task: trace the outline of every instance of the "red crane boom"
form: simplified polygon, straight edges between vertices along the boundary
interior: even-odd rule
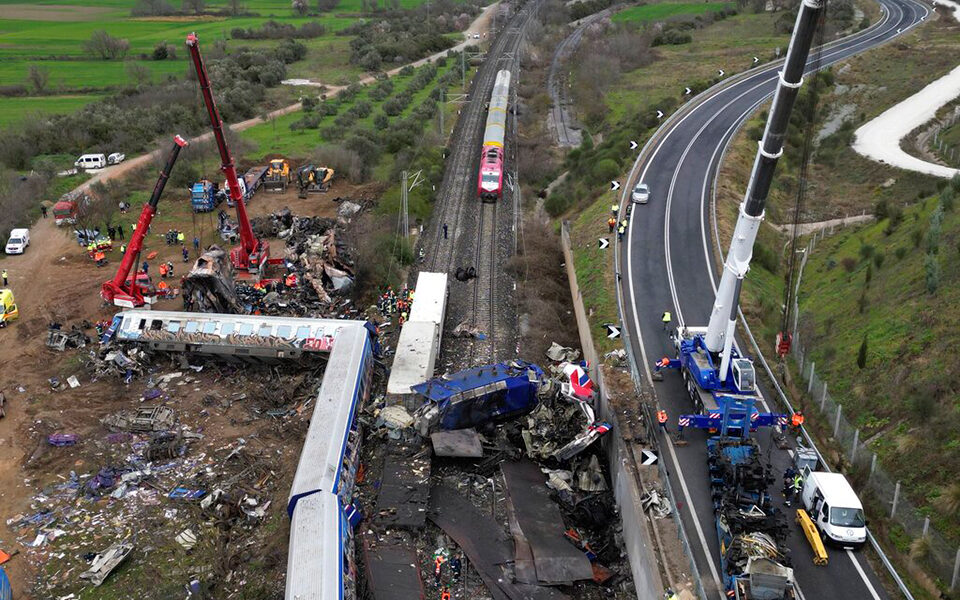
[[[138,277],[130,277],[131,270],[135,270],[136,263],[143,246],[143,242],[156,211],[159,200],[181,149],[189,144],[178,135],[174,137],[174,144],[169,154],[165,165],[160,174],[148,203],[143,206],[134,231],[114,278],[101,284],[101,296],[107,302],[111,302],[119,306],[130,308],[141,306],[152,300],[149,288],[149,280],[144,273],[143,282],[137,282]]]
[[[221,159],[221,168],[227,180],[230,198],[236,205],[240,236],[240,245],[232,249],[230,255],[232,263],[237,270],[259,273],[269,258],[269,244],[255,237],[251,227],[243,200],[243,193],[237,178],[236,169],[225,139],[222,128],[222,122],[211,89],[210,82],[199,49],[199,42],[196,34],[192,33],[187,36],[186,41],[198,79],[201,91],[209,116]]]

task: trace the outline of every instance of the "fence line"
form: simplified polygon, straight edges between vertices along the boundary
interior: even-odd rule
[[[859,428],[850,422],[843,409],[843,400],[832,395],[827,382],[817,370],[816,365],[795,324],[791,352],[796,363],[802,389],[806,389],[807,406],[815,408],[820,414],[818,421],[830,433],[845,462],[844,469],[854,485],[861,490],[860,496],[872,509],[880,511],[894,523],[889,536],[900,553],[908,554],[939,580],[941,584],[952,592],[960,588],[960,548],[953,545],[929,523],[929,508],[922,510],[907,498],[901,489],[901,483],[885,470]],[[816,244],[814,237],[807,246],[806,255],[810,254]]]

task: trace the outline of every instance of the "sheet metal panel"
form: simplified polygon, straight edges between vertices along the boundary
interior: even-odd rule
[[[444,323],[446,305],[448,294],[448,277],[446,273],[419,272],[413,300],[409,315],[409,322],[429,322],[437,324],[441,331]]]
[[[433,378],[439,342],[438,324],[428,322],[415,322],[411,321],[404,324],[399,337],[387,387],[388,394],[407,395],[413,393],[411,387]]]

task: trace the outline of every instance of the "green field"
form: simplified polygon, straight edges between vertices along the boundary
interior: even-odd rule
[[[679,15],[698,15],[710,12],[716,12],[728,8],[732,8],[734,4],[724,2],[686,3],[679,2],[675,3],[667,3],[649,4],[629,7],[616,13],[611,19],[615,22],[634,22],[638,23],[654,21],[660,21]]]
[[[335,84],[355,81],[363,72],[349,63],[351,39],[334,35],[355,22],[361,7],[361,0],[343,0],[336,9],[317,17],[295,17],[288,0],[245,0],[242,4],[246,15],[237,17],[202,16],[196,17],[130,17],[130,11],[137,0],[41,0],[35,2],[0,0],[0,85],[23,85],[33,91],[27,76],[32,64],[45,69],[49,75],[47,92],[75,96],[79,92],[115,89],[135,82],[129,70],[131,64],[149,68],[151,80],[158,81],[168,76],[182,77],[189,67],[183,41],[188,33],[196,32],[206,46],[219,39],[229,39],[231,29],[257,27],[270,19],[297,26],[309,22],[321,22],[326,28],[325,36],[301,41],[309,48],[306,59],[291,66],[288,76],[314,79]],[[98,60],[85,52],[84,45],[93,32],[101,29],[116,37],[129,40],[130,49],[124,60]],[[28,107],[21,102],[5,101],[0,126],[8,126],[22,120]],[[149,58],[155,46],[163,41],[178,48],[177,60],[154,61]],[[229,46],[269,47],[276,44],[276,40],[230,40]],[[227,0],[207,1],[207,11],[227,10]],[[402,8],[414,8],[425,0],[399,0]],[[71,101],[59,102],[60,111],[69,109]],[[179,9],[179,0],[170,3]],[[73,108],[81,104],[74,100]]]
[[[0,98],[0,128],[9,125],[29,116],[41,114],[56,114],[73,112],[92,102],[101,99],[103,95],[93,94],[86,95],[75,95],[55,96]]]

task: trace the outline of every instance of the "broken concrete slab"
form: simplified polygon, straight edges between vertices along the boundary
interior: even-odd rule
[[[377,499],[377,512],[376,521],[380,524],[415,529],[422,528],[425,523],[430,491],[429,483],[431,468],[430,458],[425,452],[410,456],[402,450],[385,456],[380,492]]]
[[[474,428],[450,431],[442,431],[431,434],[431,441],[435,455],[442,457],[480,458],[484,455],[479,435]]]
[[[362,539],[368,586],[374,600],[412,600],[421,599],[425,597],[418,565],[418,559],[415,547],[404,540],[381,542],[372,534],[363,534]]]
[[[118,543],[111,546],[106,550],[96,555],[92,561],[89,569],[80,575],[80,579],[87,579],[95,586],[101,585],[106,578],[129,556],[133,549],[133,545],[128,543]]]
[[[559,508],[550,497],[546,482],[546,477],[535,463],[526,460],[517,462],[505,462],[500,465],[504,476],[508,495],[519,526],[532,549],[538,579],[541,583],[558,584],[593,578],[593,570],[587,557],[564,538],[564,522]]]

